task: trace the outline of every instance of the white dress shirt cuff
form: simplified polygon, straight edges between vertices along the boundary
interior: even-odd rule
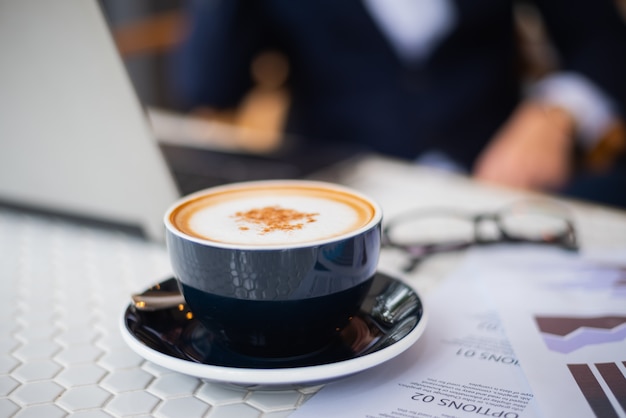
[[[597,144],[610,125],[615,120],[616,114],[615,107],[612,101],[604,92],[585,76],[572,72],[558,72],[543,79],[532,86],[530,92],[530,97],[535,98],[545,103],[563,108],[571,114],[576,123],[577,133],[582,146],[586,149],[590,149]]]

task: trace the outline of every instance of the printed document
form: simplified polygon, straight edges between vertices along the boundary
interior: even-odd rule
[[[475,417],[524,418],[541,416],[536,409],[534,398],[516,355],[513,351],[488,296],[461,268],[423,299],[429,317],[425,332],[415,345],[394,359],[359,374],[328,384],[290,416],[295,418],[344,417],[381,418],[413,417],[452,418]]]
[[[575,254],[547,248],[529,247],[522,249],[495,249],[488,252],[474,252],[465,265],[473,280],[481,281],[485,292],[490,294],[509,338],[534,392],[541,411],[548,417],[626,417],[626,258],[621,268],[613,262],[605,265],[593,263]]]

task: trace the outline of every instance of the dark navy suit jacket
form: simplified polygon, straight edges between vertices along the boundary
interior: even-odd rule
[[[274,48],[283,51],[290,61],[290,85],[292,100],[286,131],[317,141],[344,141],[364,144],[380,152],[405,158],[414,158],[427,149],[439,149],[470,168],[475,158],[519,101],[521,90],[519,58],[513,21],[513,2],[504,0],[456,0],[458,24],[425,62],[412,64],[401,61],[360,0],[194,0],[190,9],[191,27],[189,36],[181,51],[177,75],[178,87],[189,105],[203,104],[216,107],[234,107],[251,86],[250,62],[261,49]],[[626,26],[618,16],[611,0],[536,0],[558,49],[563,69],[581,72],[604,90],[624,109],[626,105]]]

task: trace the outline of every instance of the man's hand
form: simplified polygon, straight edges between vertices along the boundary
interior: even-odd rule
[[[537,190],[553,190],[565,184],[570,175],[573,144],[574,121],[565,110],[536,102],[527,102],[520,105],[482,153],[479,157],[474,168],[474,177],[488,182],[518,188]]]

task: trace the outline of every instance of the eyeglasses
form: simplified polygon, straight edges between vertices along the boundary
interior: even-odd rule
[[[383,247],[400,249],[408,254],[410,258],[408,265],[403,269],[407,272],[413,271],[422,260],[432,254],[462,250],[474,245],[488,245],[502,243],[521,243],[546,244],[577,252],[578,248],[574,225],[566,208],[557,202],[540,200],[519,201],[496,212],[474,214],[448,208],[438,209],[434,208],[409,210],[390,219],[383,228],[382,239]]]

